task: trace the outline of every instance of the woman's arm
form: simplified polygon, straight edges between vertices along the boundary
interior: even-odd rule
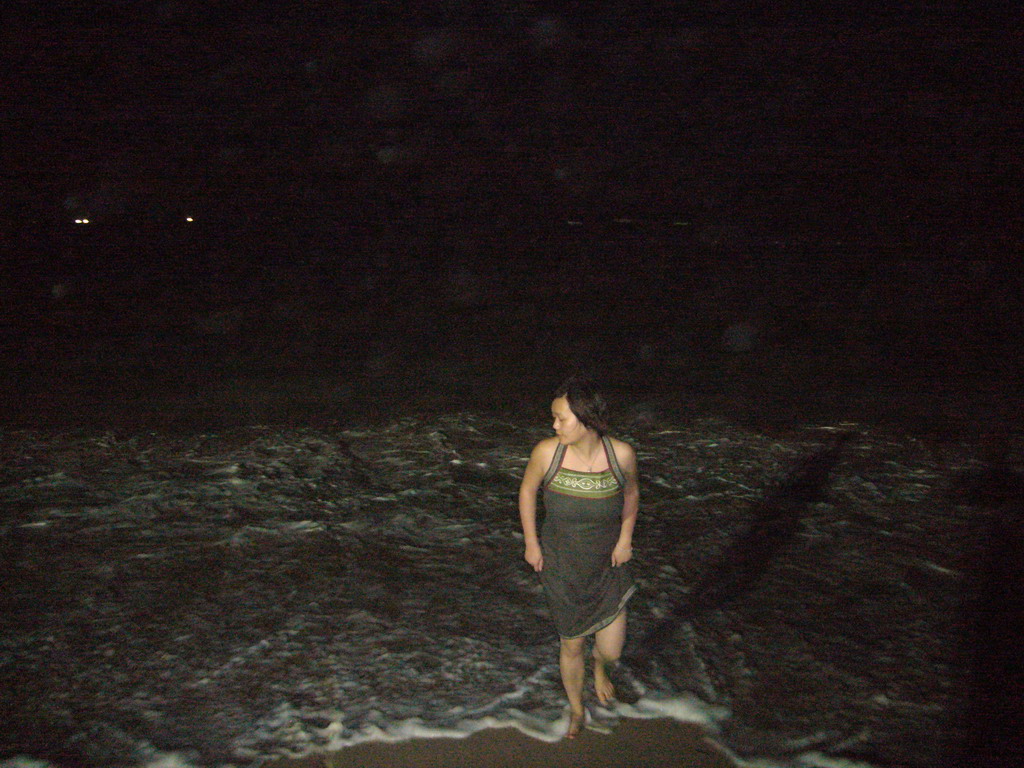
[[[614,446],[616,450],[616,457],[622,470],[626,480],[619,538],[612,553],[612,563],[613,567],[621,565],[629,561],[632,557],[632,539],[639,508],[639,490],[635,452],[627,443],[617,442]]]
[[[520,486],[518,504],[525,545],[524,559],[539,573],[543,567],[543,557],[536,525],[537,494],[553,452],[545,444],[551,441],[543,441],[536,445],[532,452]]]

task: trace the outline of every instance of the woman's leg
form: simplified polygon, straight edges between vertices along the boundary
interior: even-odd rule
[[[617,663],[621,655],[624,646],[626,634],[626,609],[622,610],[612,623],[596,633],[593,655],[595,664],[594,671],[595,692],[599,701],[606,704],[615,698],[615,689],[607,673],[606,666]]]
[[[560,669],[563,683],[570,705],[570,721],[567,737],[574,738],[582,729],[585,723],[585,712],[582,699],[585,669],[584,656],[585,638],[578,638],[570,639],[562,638],[560,649]]]

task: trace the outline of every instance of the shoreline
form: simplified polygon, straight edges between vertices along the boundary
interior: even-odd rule
[[[683,722],[669,718],[645,719],[623,718],[609,734],[586,728],[575,740],[544,741],[530,736],[511,726],[483,729],[466,736],[415,737],[399,741],[375,741],[362,743],[300,758],[274,760],[264,764],[269,768],[431,768],[513,768],[542,765],[546,768],[616,768],[641,765],[647,768],[737,768],[741,764],[712,739],[712,734],[699,724]]]

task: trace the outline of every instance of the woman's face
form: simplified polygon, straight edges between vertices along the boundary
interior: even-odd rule
[[[587,429],[572,411],[566,397],[559,397],[554,400],[551,407],[553,419],[553,428],[561,443],[568,445],[576,442],[587,433]]]

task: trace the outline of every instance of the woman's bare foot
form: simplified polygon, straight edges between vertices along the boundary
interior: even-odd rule
[[[570,711],[570,719],[568,729],[566,734],[566,738],[573,739],[579,735],[586,723],[586,710],[584,709],[578,713]]]
[[[608,675],[603,662],[596,661],[594,667],[594,678],[595,692],[598,699],[602,704],[607,704],[615,699],[615,688]]]

